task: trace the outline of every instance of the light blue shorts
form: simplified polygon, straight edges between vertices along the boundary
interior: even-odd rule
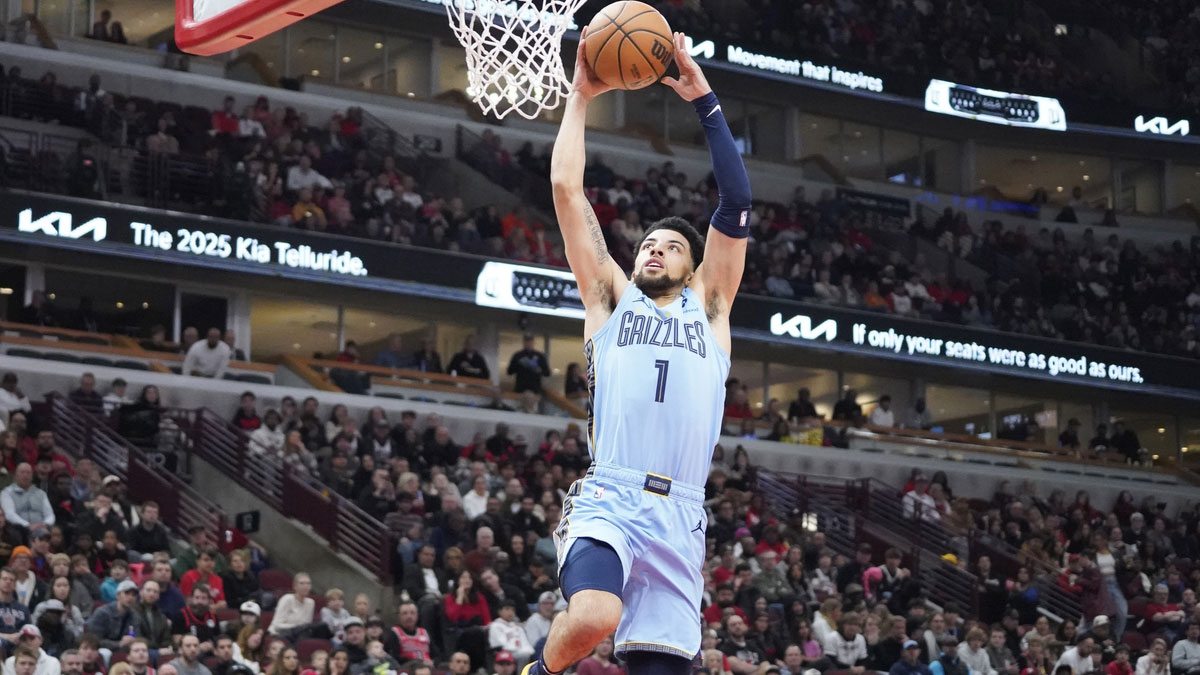
[[[554,534],[561,568],[573,543],[580,538],[592,538],[610,545],[620,558],[623,574],[623,611],[616,635],[616,652],[657,651],[694,659],[701,645],[700,605],[703,589],[702,569],[705,558],[707,517],[703,504],[703,488],[674,482],[659,477],[611,465],[597,464],[571,486],[563,505],[562,519]]]

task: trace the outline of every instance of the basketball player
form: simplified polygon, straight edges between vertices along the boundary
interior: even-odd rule
[[[670,217],[650,225],[638,248],[632,278],[625,276],[606,250],[603,233],[583,190],[585,117],[589,101],[609,89],[588,68],[581,42],[572,87],[551,162],[554,200],[569,259],[585,306],[585,343],[591,404],[588,437],[594,465],[568,491],[557,533],[562,586],[569,608],[553,622],[541,658],[528,666],[522,675],[557,675],[588,655],[596,644],[616,630],[616,651],[623,655],[632,675],[687,675],[701,644],[700,604],[707,519],[703,487],[722,422],[725,383],[730,365],[730,308],[743,273],[751,196],[747,174],[719,105],[700,68],[687,54],[682,33],[673,35],[679,77],[662,80],[693,105],[707,136],[721,201],[712,218],[707,241],[685,220]]]

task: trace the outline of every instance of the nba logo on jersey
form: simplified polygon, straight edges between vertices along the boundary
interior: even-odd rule
[[[748,217],[750,212],[747,210],[741,213],[739,225],[741,227],[747,227]]]

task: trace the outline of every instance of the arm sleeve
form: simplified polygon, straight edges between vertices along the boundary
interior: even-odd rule
[[[231,357],[231,353],[222,349],[221,355],[217,358],[219,359],[217,367],[214,372],[213,379],[223,379],[229,365]]]
[[[2,509],[8,522],[24,527],[28,527],[30,523],[18,515],[12,495],[9,490],[0,491],[0,509]]]
[[[182,368],[181,374],[185,376],[190,376],[195,367],[197,358],[193,354],[193,352],[190,348],[185,356]]]
[[[41,492],[41,505],[43,516],[42,523],[48,527],[52,527],[55,523],[56,519],[53,509],[45,492]]]
[[[719,193],[719,202],[711,220],[712,227],[732,238],[746,238],[750,232],[747,224],[752,195],[747,172],[715,94],[711,92],[692,102],[699,117],[707,138],[713,170]]]

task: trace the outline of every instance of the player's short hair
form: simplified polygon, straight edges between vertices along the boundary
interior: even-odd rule
[[[637,250],[640,250],[646,239],[653,231],[664,229],[674,231],[683,235],[690,248],[694,271],[701,265],[704,253],[705,239],[693,225],[683,218],[673,216],[662,219],[650,224],[646,229],[643,238],[638,244]]]

